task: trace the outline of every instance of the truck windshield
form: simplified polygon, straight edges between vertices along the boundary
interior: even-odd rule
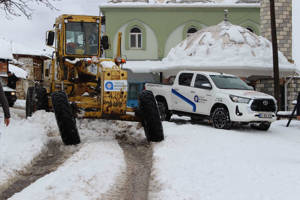
[[[240,78],[232,76],[218,75],[210,75],[211,78],[217,87],[221,89],[230,89],[247,90],[253,90],[253,88],[249,86],[243,81]]]
[[[77,22],[69,22],[67,23],[66,24],[66,54],[75,55],[98,55],[98,52],[99,28],[97,23]]]

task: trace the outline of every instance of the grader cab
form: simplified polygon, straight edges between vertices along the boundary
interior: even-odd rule
[[[44,79],[33,87],[28,88],[26,99],[26,117],[30,116],[37,110],[54,111],[61,136],[64,144],[71,145],[80,143],[80,139],[76,125],[75,117],[82,118],[101,118],[142,122],[148,141],[162,141],[164,138],[163,131],[156,102],[152,92],[148,91],[143,91],[139,96],[139,105],[135,108],[127,107],[127,97],[128,93],[127,76],[127,71],[122,69],[122,65],[125,61],[121,56],[121,35],[119,32],[118,51],[118,56],[114,59],[107,59],[103,58],[104,53],[109,47],[108,37],[102,33],[105,25],[105,18],[100,16],[62,15],[56,19],[53,31],[48,31],[46,41],[47,45],[54,48],[53,56],[50,66],[43,71]],[[104,66],[109,62],[115,64],[109,67]],[[48,75],[47,79],[44,75]]]

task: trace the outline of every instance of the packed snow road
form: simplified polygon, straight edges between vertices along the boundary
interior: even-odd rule
[[[142,135],[137,133],[142,131],[138,123],[126,123],[114,121],[98,120],[77,120],[77,124],[82,138],[82,144],[75,146],[63,146],[58,133],[54,116],[52,113],[47,113],[42,111],[38,112],[32,117],[26,120],[22,119],[11,109],[13,120],[12,126],[4,128],[2,141],[6,141],[22,138],[25,145],[18,151],[12,152],[12,156],[22,158],[18,161],[11,161],[11,165],[4,163],[0,163],[3,170],[2,182],[0,184],[0,199],[51,199],[54,195],[56,199],[106,199],[110,200],[117,199],[131,200],[138,199],[140,200],[147,199],[148,193],[149,178],[151,170],[152,156],[151,146]],[[38,149],[39,154],[31,152],[33,154],[26,159],[22,157],[22,152],[30,149],[32,136],[40,139],[45,138],[46,137],[45,143]],[[14,131],[9,135],[7,130],[25,125],[31,126],[33,135],[28,138],[27,131]],[[62,176],[67,188],[76,183],[71,190],[63,187],[58,187],[56,179],[60,179],[60,183]],[[6,153],[13,149],[12,146],[4,145],[2,149],[4,159]],[[33,128],[38,124],[39,133]],[[42,143],[39,140],[34,142]]]
[[[116,121],[77,119],[77,125],[83,142],[76,146],[62,146],[53,113],[39,111],[26,121],[14,113],[10,127],[4,127],[1,123],[0,150],[0,187],[11,185],[19,175],[27,175],[28,166],[34,166],[36,159],[45,153],[45,149],[59,148],[59,152],[54,153],[61,156],[46,164],[47,174],[31,181],[30,185],[21,190],[11,190],[10,200],[30,199],[35,200],[65,199],[74,200],[95,200],[138,199],[161,200],[169,199],[180,200],[184,199],[199,200],[217,200],[221,199],[242,200],[296,200],[300,195],[300,121],[293,120],[289,128],[285,127],[287,120],[276,121],[267,132],[259,131],[246,127],[229,130],[219,130],[206,123],[193,123],[187,118],[173,118],[173,122],[164,122],[165,141],[158,143],[149,144],[145,140],[143,129],[137,123]],[[67,152],[63,157],[60,151]]]

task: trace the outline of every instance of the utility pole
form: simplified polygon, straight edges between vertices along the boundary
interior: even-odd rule
[[[273,59],[273,68],[274,86],[274,95],[278,105],[278,110],[280,110],[280,106],[281,104],[280,99],[280,95],[279,76],[279,72],[278,53],[277,35],[276,28],[276,24],[275,9],[274,0],[270,0],[270,9],[271,25],[272,41]]]

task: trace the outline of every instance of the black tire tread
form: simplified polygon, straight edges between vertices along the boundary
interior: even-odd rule
[[[226,107],[218,107],[213,111],[212,118],[213,125],[215,128],[219,128],[217,127],[216,127],[214,122],[214,118],[217,112],[224,112],[224,113],[226,116],[227,117],[226,122],[224,126],[224,127],[218,129],[230,129],[232,125],[231,121],[230,120],[229,113]]]
[[[33,99],[32,99],[33,97],[34,87],[30,87],[27,89],[26,100],[26,118],[32,116],[33,111],[34,113],[33,106]]]
[[[156,101],[152,92],[147,90],[145,90],[140,93],[139,98],[139,110],[142,120],[142,124],[144,127],[146,137],[148,141],[155,142],[159,142],[163,140],[164,140],[164,136],[162,124],[160,119],[160,115],[158,109],[158,107]]]
[[[166,102],[164,101],[157,101],[158,106],[159,110],[159,112],[162,112],[161,111],[160,107],[164,106],[166,108],[164,108],[166,113],[165,114],[165,118],[162,117],[160,113],[161,118],[162,121],[170,121],[172,114],[168,109],[168,106]]]
[[[80,138],[77,127],[76,126],[76,121],[74,115],[73,115],[71,107],[68,101],[68,99],[66,93],[62,91],[57,91],[59,92],[53,92],[51,96],[52,100],[53,108],[60,133],[62,140],[65,145],[75,145],[80,143]]]

